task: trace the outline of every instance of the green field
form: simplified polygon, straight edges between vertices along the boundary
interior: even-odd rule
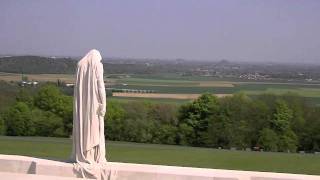
[[[121,83],[135,84],[142,85],[148,85],[152,84],[157,85],[172,85],[176,86],[179,85],[184,86],[182,85],[188,86],[193,85],[197,85],[198,83],[194,81],[181,80],[167,79],[156,79],[138,78],[124,78],[122,79],[118,79],[117,81]]]
[[[320,98],[320,84],[304,83],[273,82],[261,82],[255,81],[247,82],[243,82],[239,80],[230,80],[211,77],[192,76],[188,77],[179,76],[176,74],[154,74],[152,75],[134,75],[128,78],[111,78],[105,79],[117,83],[109,87],[120,89],[153,90],[158,93],[191,94],[198,94],[208,92],[218,94],[231,94],[239,92],[243,92],[252,95],[256,95],[264,93],[269,93],[282,94],[288,92],[294,92],[304,97],[313,98]],[[26,74],[30,80],[47,81],[55,82],[59,79],[66,82],[73,82],[73,75],[67,74]],[[17,81],[21,80],[21,74],[9,73],[0,73],[0,80],[11,81]]]
[[[269,82],[245,82],[220,80],[212,80],[203,78],[201,79],[177,79],[173,77],[146,77],[142,76],[140,77],[136,77],[117,79],[113,80],[119,84],[112,86],[113,88],[122,89],[152,90],[153,90],[157,93],[189,94],[199,94],[203,93],[208,92],[216,94],[232,94],[242,92],[249,95],[257,95],[267,93],[271,93],[281,95],[289,92],[294,93],[306,98],[310,102],[317,105],[320,105],[320,84],[303,83]]]
[[[142,101],[150,103],[156,103],[173,104],[184,104],[193,100],[176,99],[158,98],[149,98],[131,97],[109,97],[107,99],[110,103],[111,101],[124,102],[137,101],[141,102]]]
[[[121,142],[107,141],[107,158],[109,161],[168,165],[222,169],[248,170],[255,171],[266,171],[320,175],[320,155],[308,154],[293,154],[281,153],[259,152],[236,151],[226,150],[221,150],[206,148],[186,147],[182,146],[166,145],[148,144]],[[64,160],[69,157],[71,150],[71,140],[66,138],[27,137],[14,137],[0,136],[0,154],[9,154],[22,155],[47,158],[51,159]]]
[[[218,94],[232,94],[242,92],[251,95],[257,95],[265,93],[282,94],[289,92],[292,92],[300,95],[306,98],[310,102],[317,105],[320,105],[320,84],[307,83],[301,82],[280,82],[272,81],[268,82],[252,81],[242,81],[238,79],[221,79],[214,77],[190,76],[181,76],[173,73],[171,74],[162,74],[140,75],[131,75],[131,77],[123,78],[108,78],[107,80],[117,84],[108,86],[109,87],[120,89],[151,90],[157,93],[186,94],[199,94],[207,92]],[[59,79],[66,82],[73,82],[73,75],[67,74],[41,74],[33,75],[29,74],[28,76],[30,80],[49,81],[55,82]],[[0,73],[0,80],[11,81],[17,81],[21,80],[21,74],[9,73]],[[152,99],[153,102],[176,103],[180,104],[186,101],[163,99]],[[124,101],[139,100],[146,100],[147,98],[121,98],[116,97],[115,100]]]

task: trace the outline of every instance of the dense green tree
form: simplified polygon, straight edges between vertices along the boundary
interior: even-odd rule
[[[208,146],[215,147],[229,148],[231,143],[230,144],[232,133],[233,133],[232,128],[232,126],[230,118],[223,113],[218,113],[221,111],[219,110],[217,114],[218,115],[211,116],[210,119],[209,127],[208,129],[209,139],[207,143]]]
[[[167,124],[173,125],[177,125],[178,121],[177,116],[178,110],[177,105],[171,104],[152,104],[150,107],[150,111],[148,115],[154,120],[157,122]]]
[[[107,105],[105,119],[105,135],[107,139],[112,140],[123,140],[122,137],[125,112],[120,103],[113,101],[111,101],[107,103]]]
[[[32,110],[32,115],[34,123],[35,131],[35,135],[40,136],[49,136],[60,137],[64,137],[67,135],[64,131],[64,127],[62,118],[56,115],[49,111],[44,111],[37,108],[36,108]]]
[[[293,115],[293,113],[291,109],[290,109],[285,101],[280,99],[276,101],[275,110],[273,117],[271,121],[271,128],[278,134],[279,138],[278,145],[278,149],[281,151],[287,152],[288,151],[295,152],[297,148],[297,138],[294,132],[292,131],[291,126],[291,122]]]
[[[182,131],[184,131],[189,128],[184,127],[186,126],[190,126],[193,130],[194,134],[194,138],[193,139],[189,138],[184,139],[187,140],[187,144],[198,146],[201,146],[206,144],[208,140],[208,127],[209,125],[208,120],[211,114],[215,112],[218,107],[218,101],[217,97],[209,93],[203,93],[199,98],[192,102],[181,106],[178,117],[179,120],[178,129],[180,135],[179,137],[181,137]],[[180,138],[178,138],[178,141],[183,141],[179,139]]]
[[[244,149],[251,146],[251,138],[249,137],[250,133],[249,124],[251,116],[250,115],[251,109],[250,109],[252,102],[250,98],[240,93],[230,97],[226,97],[222,99],[220,99],[219,104],[219,109],[214,113],[212,115],[209,122],[210,127],[208,132],[211,139],[209,142],[210,146],[217,147],[222,147],[226,148],[231,147],[237,147],[241,149]]]
[[[25,103],[31,108],[32,108],[34,103],[33,102],[33,97],[31,91],[30,93],[30,89],[23,87],[22,86],[19,90],[19,91],[16,96],[16,101],[20,102],[24,102]]]
[[[155,129],[154,128],[154,132],[157,131],[159,135],[156,137],[160,140],[156,143],[169,144],[176,144],[176,138],[177,128],[174,126],[167,124],[163,124],[161,125]],[[155,142],[154,140],[153,142]]]
[[[8,110],[8,108],[9,108],[15,104],[16,100],[16,94],[17,94],[19,90],[19,85],[18,87],[16,83],[7,82],[2,80],[0,80],[0,113],[2,113]]]
[[[67,136],[70,136],[72,134],[73,122],[73,99],[72,97],[63,95],[61,98],[62,100],[62,104],[60,105],[64,108],[60,110],[59,116],[62,118],[63,122],[63,130]]]
[[[60,92],[59,88],[54,85],[50,84],[42,87],[41,88],[39,91],[35,96],[34,102],[37,107],[43,110],[50,111],[58,115],[62,115],[63,109],[66,108],[62,105],[64,105],[64,99],[62,98],[63,94]]]
[[[123,107],[126,113],[125,114],[124,120],[123,127],[124,140],[138,142],[151,142],[153,134],[154,124],[152,120],[148,117],[148,113],[150,109],[150,104],[146,102],[127,102],[129,103],[125,103]]]
[[[39,91],[35,96],[34,101],[35,106],[45,111],[49,111],[55,114],[63,119],[64,125],[63,130],[59,130],[61,131],[65,131],[65,134],[70,135],[71,135],[72,131],[73,116],[72,114],[73,110],[72,97],[64,95],[57,86],[51,84],[47,84],[47,85],[42,86]]]
[[[0,135],[5,135],[6,133],[6,127],[4,119],[3,120],[2,116],[0,116]]]
[[[278,151],[278,144],[279,138],[277,134],[272,130],[268,128],[265,128],[260,132],[258,142],[258,147],[259,147],[267,151],[274,151],[274,152]]]
[[[305,99],[297,94],[293,93],[287,93],[283,95],[283,99],[287,102],[288,106],[292,111],[292,116],[290,124],[292,131],[296,134],[298,141],[298,145],[300,150],[304,150],[303,146],[300,146],[302,145],[304,140],[301,138],[304,136],[306,125],[306,118],[305,120],[306,114],[309,110],[309,109],[313,109],[306,103]]]
[[[259,136],[260,134],[262,129],[271,127],[270,126],[270,123],[269,123],[272,116],[269,112],[270,107],[267,106],[263,101],[259,100],[253,100],[251,104],[249,105],[248,118],[248,135],[247,139],[251,141],[251,147],[255,147],[258,146]]]
[[[197,146],[215,147],[244,149],[250,147],[258,146],[267,151],[295,152],[297,150],[312,151],[320,151],[320,107],[316,107],[306,103],[306,100],[295,94],[289,93],[282,95],[265,94],[257,96],[247,96],[241,93],[228,97],[218,98],[206,92],[194,101],[181,105],[177,105],[158,103],[153,103],[146,101],[134,101],[124,102],[111,100],[107,102],[107,110],[105,118],[105,134],[107,139],[114,140],[153,143],[174,144]],[[26,136],[45,136],[66,137],[70,135],[72,130],[72,97],[65,94],[71,90],[65,91],[53,84],[47,84],[36,87],[19,87],[15,89],[8,85],[1,83],[0,90],[6,90],[6,94],[0,97],[4,101],[9,92],[14,94],[11,104],[0,101],[1,106],[0,119],[0,134]]]
[[[299,138],[301,139],[299,145],[301,150],[308,151],[316,151],[320,152],[320,107],[310,107],[306,110],[305,115],[305,117],[306,121],[302,132]]]
[[[35,134],[35,128],[33,119],[31,111],[27,104],[22,102],[17,102],[16,104],[9,109],[5,116],[5,120],[7,129],[7,135],[20,136],[31,136]]]
[[[180,123],[178,127],[177,134],[177,140],[178,144],[183,145],[192,145],[192,144],[194,141],[195,137],[195,133],[193,127],[188,125],[189,124],[184,123]]]
[[[149,107],[148,117],[153,123],[152,140],[153,143],[174,144],[176,143],[177,133],[176,134],[177,128],[176,126],[178,122],[177,117],[177,107],[176,105],[168,104],[151,104],[150,109]]]
[[[271,121],[271,127],[277,132],[281,134],[282,134],[288,130],[290,129],[290,122],[293,116],[293,112],[292,111],[288,106],[286,102],[282,100],[278,100],[276,103],[275,111],[273,115],[273,117]]]
[[[296,152],[298,143],[298,140],[296,134],[291,130],[289,130],[284,133],[285,134],[280,134],[278,144],[279,151],[286,152]]]

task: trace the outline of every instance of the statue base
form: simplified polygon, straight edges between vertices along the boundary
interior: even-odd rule
[[[261,172],[247,171],[225,170],[201,168],[181,167],[174,166],[152,165],[114,162],[109,162],[109,168],[117,171],[115,178],[117,180],[320,180],[320,176],[292,174],[278,173]],[[79,175],[74,171],[72,163],[24,156],[10,155],[0,155],[0,175],[1,179],[22,179],[26,180],[30,179],[63,180],[74,180],[79,179]]]

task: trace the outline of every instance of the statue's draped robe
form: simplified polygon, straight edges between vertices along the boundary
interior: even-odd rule
[[[104,116],[106,108],[106,99],[105,88],[103,78],[103,66],[101,62],[101,56],[98,50],[91,50],[88,54],[79,61],[77,65],[76,76],[76,82],[74,88],[73,124],[73,146],[71,158],[74,163],[76,171],[80,173],[82,177],[87,177],[101,179],[107,179],[108,175],[110,179],[110,172],[107,172],[107,161],[105,157],[105,147],[104,124]]]

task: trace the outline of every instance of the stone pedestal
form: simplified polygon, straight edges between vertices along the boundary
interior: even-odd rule
[[[320,176],[303,175],[279,173],[260,172],[246,171],[224,170],[201,168],[195,168],[171,166],[156,165],[138,164],[113,162],[109,162],[109,168],[116,170],[116,174],[114,174],[117,180],[320,180]],[[73,164],[69,163],[51,160],[30,157],[11,155],[0,155],[0,175],[1,179],[5,179],[16,180],[21,179],[26,180],[33,179],[60,180],[79,179],[73,169]]]

